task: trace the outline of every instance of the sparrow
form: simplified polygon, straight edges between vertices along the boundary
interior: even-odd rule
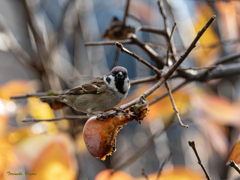
[[[128,76],[127,69],[120,66],[116,66],[106,75],[96,78],[91,81],[76,87],[70,90],[65,94],[60,95],[56,96],[40,96],[39,98],[44,102],[50,102],[50,100],[55,100],[61,104],[65,104],[73,108],[78,111],[85,113],[88,115],[101,111],[101,112],[109,110],[113,108],[121,102],[127,95],[129,91],[130,87],[130,82]]]
[[[104,38],[106,38],[110,40],[123,40],[127,38],[128,38],[129,35],[135,33],[135,28],[131,26],[126,26],[128,25],[122,24],[124,23],[117,18],[118,17],[112,17],[114,18],[111,20],[109,25],[109,29],[106,30],[102,36]]]

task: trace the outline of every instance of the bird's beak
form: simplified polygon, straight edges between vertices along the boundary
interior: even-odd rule
[[[116,76],[117,78],[122,79],[124,78],[124,76],[122,72],[118,72]]]

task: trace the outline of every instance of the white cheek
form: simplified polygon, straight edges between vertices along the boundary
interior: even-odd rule
[[[111,80],[110,84],[108,84],[107,80],[106,82],[106,77],[105,75],[104,80],[105,84],[109,85],[108,86],[109,87],[113,90],[117,92],[118,92],[118,91],[115,85],[114,77],[111,75],[108,76]]]
[[[128,76],[124,81],[124,87],[123,87],[125,92],[128,92],[130,88],[130,84]]]

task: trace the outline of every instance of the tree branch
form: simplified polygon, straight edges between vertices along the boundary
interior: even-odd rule
[[[168,92],[162,95],[157,97],[150,102],[149,105],[151,105],[164,98],[168,96]],[[188,80],[185,81],[174,88],[173,88],[171,92],[173,93],[174,92],[184,86],[188,84],[190,81],[186,81]]]
[[[92,46],[107,45],[115,45],[116,41],[101,41],[97,42],[90,42],[84,43],[84,46]],[[135,44],[131,41],[133,40],[118,40],[119,43],[124,44]]]
[[[197,42],[206,30],[209,27],[216,17],[215,15],[210,18],[210,19],[206,24],[201,31],[199,31],[197,35],[189,47],[186,51],[174,65],[170,68],[166,74],[164,74],[162,78],[153,86],[145,92],[140,96],[132,101],[121,106],[120,108],[125,109],[139,102],[141,96],[143,96],[145,98],[152,94],[152,93],[164,83],[165,83],[166,80],[170,78],[170,77],[177,69],[180,65],[186,58],[191,51],[196,45]]]
[[[130,4],[130,0],[127,0],[124,14],[123,21],[123,26],[127,25],[126,24],[126,20],[128,16],[128,13]]]
[[[210,180],[211,180],[211,179],[204,166],[202,163],[200,158],[198,154],[195,146],[195,142],[193,141],[188,141],[189,146],[191,146],[198,160],[198,164],[200,165],[203,170],[205,174],[207,179]]]
[[[240,174],[240,169],[236,163],[232,160],[231,160],[229,164],[227,165],[229,165],[233,168]]]
[[[140,79],[132,80],[130,81],[130,85],[134,85],[142,83],[149,82],[153,81],[158,80],[158,76],[156,75],[154,76],[148,77]]]
[[[166,80],[165,85],[165,86],[167,90],[173,107],[173,111],[174,110],[180,125],[183,127],[188,128],[189,128],[189,126],[184,124],[183,123],[181,120],[178,109],[177,108],[172,95],[168,82]]]
[[[168,43],[168,46],[166,60],[166,65],[169,66],[169,53],[171,46],[171,41],[173,34],[173,33],[175,29],[177,24],[175,23],[177,22],[175,22],[170,35]]]
[[[134,53],[130,51],[125,48],[124,48],[122,44],[118,42],[116,42],[117,49],[118,48],[122,51],[120,52],[126,53],[132,56],[138,60],[140,62],[144,64],[152,70],[158,75],[161,75],[162,73],[160,70],[153,66],[149,63],[138,56]]]
[[[84,121],[90,118],[88,117],[90,116],[83,115],[73,116],[75,115],[70,116],[70,115],[68,116],[58,117],[50,119],[43,119],[27,118],[22,121],[23,122],[44,122],[42,121],[50,122],[62,120],[66,119],[71,120],[84,120]]]

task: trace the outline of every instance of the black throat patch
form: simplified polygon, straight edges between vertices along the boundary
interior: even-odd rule
[[[126,92],[124,89],[124,83],[125,77],[121,79],[119,78],[115,78],[115,85],[117,89],[120,93],[125,94]]]

